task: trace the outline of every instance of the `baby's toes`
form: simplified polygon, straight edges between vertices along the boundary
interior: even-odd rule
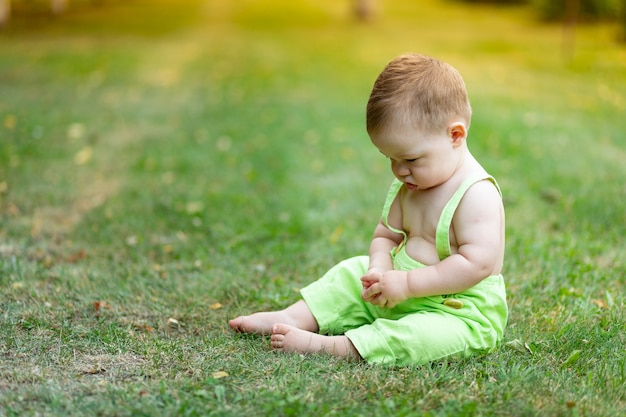
[[[274,349],[282,349],[283,347],[284,335],[282,334],[272,334],[270,340],[270,346]]]

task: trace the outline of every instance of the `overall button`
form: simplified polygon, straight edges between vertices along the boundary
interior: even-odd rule
[[[458,299],[450,298],[446,298],[443,302],[444,305],[457,309],[461,309],[463,306],[464,305],[462,301]]]

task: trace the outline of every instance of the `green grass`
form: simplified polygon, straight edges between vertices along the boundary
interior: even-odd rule
[[[362,25],[349,17],[349,2],[138,1],[106,1],[100,7],[83,1],[57,19],[18,8],[11,23],[0,34],[0,415],[175,415],[570,416],[618,415],[626,408],[625,207],[626,46],[617,43],[617,26],[579,26],[572,45],[564,42],[562,26],[539,24],[526,6],[499,8],[437,0],[380,2],[381,13],[376,21]],[[345,257],[364,253],[391,177],[386,162],[370,144],[364,129],[364,107],[375,76],[393,56],[408,50],[432,54],[450,62],[465,76],[474,110],[469,146],[503,187],[507,213],[506,276],[511,314],[503,347],[490,355],[417,367],[394,368],[348,363],[324,356],[277,355],[269,351],[267,338],[233,335],[226,320],[244,312],[284,307],[298,299],[298,290]],[[167,327],[169,317],[179,321],[179,329]]]

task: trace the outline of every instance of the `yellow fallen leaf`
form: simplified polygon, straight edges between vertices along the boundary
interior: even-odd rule
[[[230,376],[229,375],[227,372],[223,371],[212,372],[212,376],[214,379],[218,379],[222,378]]]
[[[210,309],[214,310],[219,309],[223,307],[221,303],[217,302],[219,303],[215,303],[209,306]]]
[[[67,133],[68,137],[73,140],[81,139],[84,136],[85,132],[85,127],[83,124],[79,123],[72,123],[72,124],[68,126]]]
[[[198,214],[204,210],[204,205],[202,202],[196,201],[191,201],[186,204],[186,212],[191,215],[196,214]]]
[[[332,233],[329,238],[330,243],[333,244],[337,243],[339,239],[343,232],[343,227],[338,225]]]
[[[91,147],[90,146],[86,146],[76,153],[74,157],[74,161],[76,165],[83,165],[87,163],[91,160],[93,152]]]
[[[13,115],[7,115],[4,119],[3,126],[8,130],[14,130],[16,126],[17,122],[17,118]]]

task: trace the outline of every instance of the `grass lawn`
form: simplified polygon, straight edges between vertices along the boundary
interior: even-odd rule
[[[63,17],[52,18],[17,0],[12,24],[0,31],[0,416],[132,415],[235,416],[289,415],[390,416],[618,416],[626,409],[625,237],[626,233],[626,45],[617,43],[618,29],[613,25],[579,26],[572,38],[558,25],[540,24],[527,7],[497,7],[436,0],[379,2],[379,18],[366,24],[351,19],[348,1],[112,1],[74,3]],[[452,63],[464,75],[475,111],[469,141],[471,150],[502,185],[507,211],[507,254],[505,268],[511,314],[503,346],[491,355],[401,368],[346,363],[323,355],[283,355],[270,352],[267,338],[233,335],[225,321],[244,312],[282,308],[298,299],[300,289],[345,257],[365,253],[391,177],[386,161],[369,142],[364,126],[364,108],[374,78],[389,60],[407,50],[431,54]]]

